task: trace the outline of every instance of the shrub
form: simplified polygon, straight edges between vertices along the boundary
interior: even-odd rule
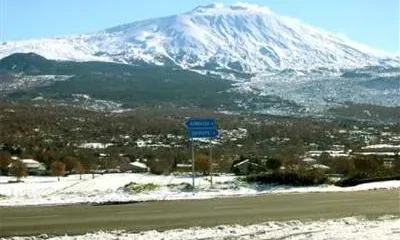
[[[276,158],[271,158],[273,159],[268,159],[266,163],[266,168],[271,170],[274,171],[278,171],[281,166],[281,162],[280,160]]]
[[[165,159],[153,159],[149,164],[150,168],[150,172],[153,174],[159,175],[164,174],[168,174],[171,172],[172,168],[172,166],[169,160]]]
[[[339,174],[348,175],[354,174],[355,170],[355,165],[353,160],[352,159],[342,158],[338,158],[336,159],[332,159],[329,165],[331,168],[332,172]]]
[[[373,157],[363,157],[361,158],[356,158],[354,161],[355,168],[357,173],[366,173],[370,175],[368,176],[373,176],[377,174],[378,172],[382,167],[382,159],[378,159]]]
[[[179,184],[169,184],[166,186],[175,190],[186,192],[190,192],[194,190],[193,184],[192,186],[190,183],[183,183]]]
[[[264,173],[246,176],[244,179],[248,182],[254,182],[266,184],[280,184],[296,186],[307,186],[321,184],[326,183],[328,179],[326,175],[322,172],[318,170],[310,170],[302,173],[293,171],[284,172]]]
[[[152,191],[158,189],[159,187],[158,185],[151,183],[144,184],[140,184],[133,182],[126,184],[123,188],[124,191],[134,193],[138,193],[146,191]]]
[[[206,155],[202,154],[199,154],[196,161],[195,162],[195,169],[203,173],[203,175],[208,175],[209,171],[210,171],[211,163]]]

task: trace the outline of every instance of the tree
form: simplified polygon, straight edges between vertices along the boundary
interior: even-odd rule
[[[203,174],[204,175],[208,175],[208,174],[210,170],[211,164],[209,160],[208,156],[207,156],[203,154],[199,154],[195,163],[195,168],[197,171],[201,171]]]
[[[393,169],[396,174],[400,174],[400,155],[398,155],[395,157],[394,168],[395,169]]]
[[[232,167],[235,159],[235,156],[232,154],[225,154],[223,155],[222,155],[218,164],[219,164],[219,168],[221,172],[225,172],[227,173],[232,171]]]
[[[329,163],[330,164],[332,160],[330,154],[327,152],[322,152],[318,159],[318,162],[321,164],[328,165],[329,167]]]
[[[45,164],[47,168],[51,167],[52,163],[58,160],[59,158],[57,151],[53,150],[46,150],[48,151],[43,150],[42,151],[36,152],[35,157],[36,160]]]
[[[268,161],[266,163],[266,168],[271,170],[275,172],[281,167],[281,161],[279,159],[275,158],[270,158],[272,159],[268,159]]]
[[[77,172],[80,176],[80,181],[82,178],[82,174],[86,173],[85,172],[85,170],[82,164],[78,161],[75,166],[76,173]]]
[[[94,174],[94,170],[98,169],[97,168],[97,160],[94,156],[89,153],[85,152],[81,152],[78,157],[80,162],[85,170],[85,172],[92,172],[92,176],[93,180],[95,178]]]
[[[121,165],[122,159],[120,156],[113,154],[109,156],[102,159],[102,168],[105,169],[114,169]]]
[[[334,173],[346,175],[346,176],[349,175],[353,174],[355,171],[355,167],[354,162],[352,159],[344,158],[335,158],[337,159],[332,159],[329,166],[331,167],[331,169]]]
[[[18,160],[17,160],[12,163],[10,171],[11,175],[15,176],[17,179],[17,181],[20,181],[20,179],[27,176],[27,170],[26,166],[22,161]]]
[[[304,150],[302,146],[296,145],[290,145],[292,146],[288,146],[280,148],[277,153],[277,157],[282,160],[283,164],[287,166],[299,165],[300,161],[300,156],[304,155]]]
[[[66,166],[66,171],[71,172],[74,168],[76,171],[76,166],[78,163],[79,162],[77,158],[69,156],[68,156],[63,159],[63,163],[64,161]]]
[[[379,162],[379,160],[373,156],[364,156],[366,157],[356,158],[354,161],[355,169],[356,169],[358,173],[368,174],[371,178],[371,176],[376,176],[380,169],[381,165]]]
[[[53,176],[57,176],[58,177],[58,181],[60,181],[60,176],[63,176],[65,174],[66,166],[63,162],[59,161],[56,161],[51,164],[51,171]]]
[[[157,158],[149,161],[150,171],[151,173],[156,174],[169,174],[172,168],[171,162],[167,159],[161,158],[163,159],[159,159]]]
[[[3,171],[7,171],[8,166],[11,162],[11,158],[9,154],[5,153],[0,153],[0,174]]]

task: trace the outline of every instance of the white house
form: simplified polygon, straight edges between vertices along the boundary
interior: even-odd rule
[[[318,161],[316,159],[308,157],[309,158],[305,158],[301,161],[308,163],[315,163]]]
[[[134,172],[148,172],[150,170],[148,166],[144,163],[138,161],[134,161],[136,162],[132,162],[128,164],[131,166],[131,171]]]
[[[321,164],[313,164],[312,167],[316,169],[327,170],[331,169],[329,168],[331,167]]]
[[[44,174],[46,170],[46,166],[44,164],[37,161],[33,159],[19,159],[13,156],[12,161],[8,166],[9,170],[11,168],[15,161],[19,160],[23,162],[25,165],[29,174],[35,175],[39,175]]]

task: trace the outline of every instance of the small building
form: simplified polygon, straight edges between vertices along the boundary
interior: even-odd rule
[[[313,163],[312,168],[317,169],[323,170],[326,171],[330,169],[330,167],[322,164],[314,164]]]
[[[180,163],[176,164],[176,171],[181,172],[191,172],[192,170],[192,164],[190,163]]]
[[[137,161],[130,163],[131,167],[131,171],[134,172],[149,172],[150,168],[144,163]]]
[[[340,151],[344,152],[345,150],[345,146],[343,145],[333,145],[332,148],[333,151]]]
[[[329,181],[333,182],[333,183],[337,182],[341,180],[345,177],[343,174],[327,174],[326,176],[328,177]]]
[[[313,164],[311,163],[316,163],[317,161],[317,160],[313,158],[308,157],[301,160],[304,161],[302,162]]]
[[[125,162],[127,161],[122,162],[120,168],[121,172],[125,172],[140,173],[149,172],[150,170],[150,168],[144,163],[140,162],[137,160],[134,162]]]
[[[251,173],[254,171],[256,171],[261,167],[257,164],[252,162],[248,159],[241,161],[237,163],[232,166],[233,167],[233,171],[237,174],[242,175],[246,175]]]
[[[103,158],[111,156],[109,154],[101,153],[98,154],[99,158]]]
[[[25,165],[27,169],[28,174],[31,175],[44,175],[46,172],[46,167],[44,164],[37,161],[33,159],[19,159],[13,156],[12,161],[8,166],[8,170],[9,169],[13,166],[14,162],[19,160],[23,162]]]

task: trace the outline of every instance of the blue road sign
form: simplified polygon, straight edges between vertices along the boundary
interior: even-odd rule
[[[216,138],[218,135],[218,130],[214,128],[189,128],[188,130],[189,138],[193,139],[194,138]]]
[[[190,129],[191,128],[198,128],[196,129],[202,128],[215,129],[217,128],[215,119],[207,118],[191,118],[185,122],[186,127]]]

